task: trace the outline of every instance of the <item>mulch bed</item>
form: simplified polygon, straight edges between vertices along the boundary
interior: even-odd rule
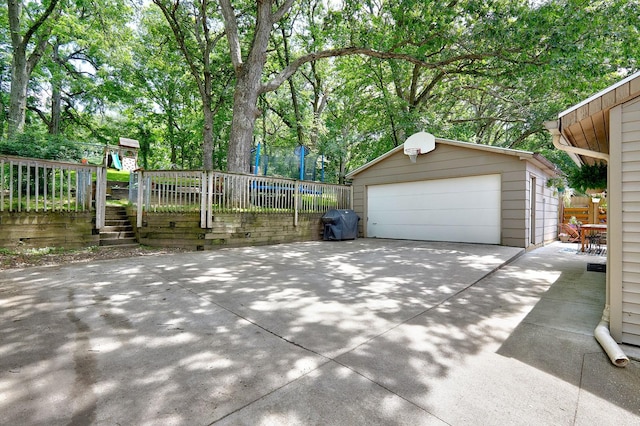
[[[34,267],[35,266],[49,266],[92,261],[134,257],[173,253],[186,252],[190,250],[175,248],[160,248],[144,247],[106,247],[59,251],[55,250],[51,253],[46,250],[16,250],[10,253],[0,252],[0,270]]]

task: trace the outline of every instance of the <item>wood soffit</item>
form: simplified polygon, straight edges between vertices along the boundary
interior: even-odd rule
[[[610,109],[640,95],[640,73],[637,73],[590,98],[560,114],[559,119],[560,130],[565,139],[573,146],[603,153],[609,153],[609,113]],[[595,162],[593,158],[580,156],[584,163],[591,164]]]

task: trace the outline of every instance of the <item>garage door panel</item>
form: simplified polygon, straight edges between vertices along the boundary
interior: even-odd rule
[[[490,191],[484,190],[480,191],[466,192],[451,190],[452,191],[437,193],[421,193],[417,191],[407,194],[390,194],[384,193],[380,194],[380,198],[376,197],[370,201],[369,206],[381,209],[395,209],[394,206],[402,205],[415,210],[432,209],[436,210],[441,206],[447,205],[449,208],[462,209],[467,209],[474,206],[482,206],[489,202],[493,204],[500,202],[501,195],[499,190],[495,191]]]
[[[367,191],[368,207],[367,235],[371,237],[444,241],[474,242],[496,244],[500,243],[500,225],[501,179],[500,174],[472,177],[369,186]]]
[[[475,243],[498,244],[495,240],[495,230],[491,227],[486,227],[482,228],[478,227],[451,227],[435,225],[423,225],[409,227],[402,225],[389,225],[385,226],[385,230],[377,235],[373,235],[377,238],[386,238],[416,240],[423,239],[431,241],[466,242]]]
[[[425,224],[441,226],[451,226],[452,222],[459,224],[456,226],[465,226],[463,222],[468,221],[469,212],[458,209],[442,209],[440,210],[432,210],[390,211],[378,212],[372,222],[373,223],[395,225],[425,225]],[[473,227],[482,226],[492,226],[495,222],[495,212],[491,210],[487,211],[476,210],[473,214]]]

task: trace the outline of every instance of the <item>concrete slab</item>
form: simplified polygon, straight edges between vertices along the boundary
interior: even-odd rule
[[[231,271],[229,266],[219,267],[216,275],[191,268],[186,274],[199,274],[184,284],[186,288],[254,322],[259,323],[288,340],[330,358],[346,351],[437,304],[476,281],[521,251],[513,248],[465,244],[433,246],[418,242],[405,242],[378,240],[356,240],[337,243],[316,242],[294,247],[284,246],[246,248],[230,251],[233,256],[240,254],[252,267]],[[257,258],[266,263],[256,268],[252,260]]]
[[[37,424],[113,422],[123,424],[198,424],[202,419],[219,417],[242,406],[316,368],[324,359],[310,352],[295,346],[178,286],[166,285],[164,291],[123,293],[120,280],[113,288],[100,281],[92,288],[82,287],[78,290],[70,286],[67,293],[68,304],[63,310],[57,304],[37,305],[39,312],[20,321],[21,328],[2,327],[2,348],[11,351],[12,357],[3,357],[3,367],[7,362],[12,380],[2,380],[3,417],[7,424]],[[37,299],[55,299],[57,290],[42,286]],[[57,404],[62,404],[67,408],[59,410]],[[115,277],[111,267],[109,277]]]
[[[640,366],[635,361],[624,371],[612,366],[591,335],[603,308],[604,274],[585,271],[588,258],[557,244],[530,252],[492,273],[495,269],[520,253],[518,249],[494,246],[383,240],[357,240],[344,242],[316,242],[144,257],[65,266],[0,272],[0,422],[8,424],[386,424],[475,424],[564,424],[607,423],[606,412],[617,425],[639,423]]]
[[[216,425],[245,425],[249,426],[270,425],[386,425],[395,424],[418,425],[447,425],[443,421],[351,370],[332,362],[313,371],[302,378],[271,394],[244,409],[233,413],[216,423]]]
[[[640,362],[632,360],[629,368],[611,368],[610,361],[604,353],[589,353],[584,355],[584,372],[582,378],[580,398],[577,411],[576,424],[582,425],[599,424],[634,425],[640,421],[640,378],[637,373],[640,366]]]

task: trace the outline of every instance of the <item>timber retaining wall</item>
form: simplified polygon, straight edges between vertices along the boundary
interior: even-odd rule
[[[200,229],[200,213],[145,213],[141,227],[137,228],[135,210],[130,209],[129,214],[130,220],[134,226],[138,241],[144,245],[160,247],[177,247],[198,250],[208,250],[223,247],[233,247],[263,245],[293,242],[321,240],[323,227],[321,219],[322,214],[299,214],[298,223],[295,227],[293,214],[224,213],[214,215],[212,229]]]
[[[200,213],[144,213],[142,228],[137,228],[135,210],[128,208],[128,215],[136,233],[136,238],[140,244],[156,247],[175,247],[196,250],[207,250],[222,247],[234,247],[318,240],[322,238],[322,214],[300,214],[295,227],[293,214],[271,214],[239,213],[215,214],[212,229],[200,229]],[[0,215],[0,248],[39,248],[46,247],[77,248],[98,246],[100,242],[99,232],[95,228],[95,212],[85,212],[64,213],[56,212],[23,212],[17,213],[3,211]]]
[[[0,247],[9,248],[36,248],[51,247],[78,248],[94,246],[98,245],[100,236],[95,227],[95,212],[83,212],[0,212]]]

